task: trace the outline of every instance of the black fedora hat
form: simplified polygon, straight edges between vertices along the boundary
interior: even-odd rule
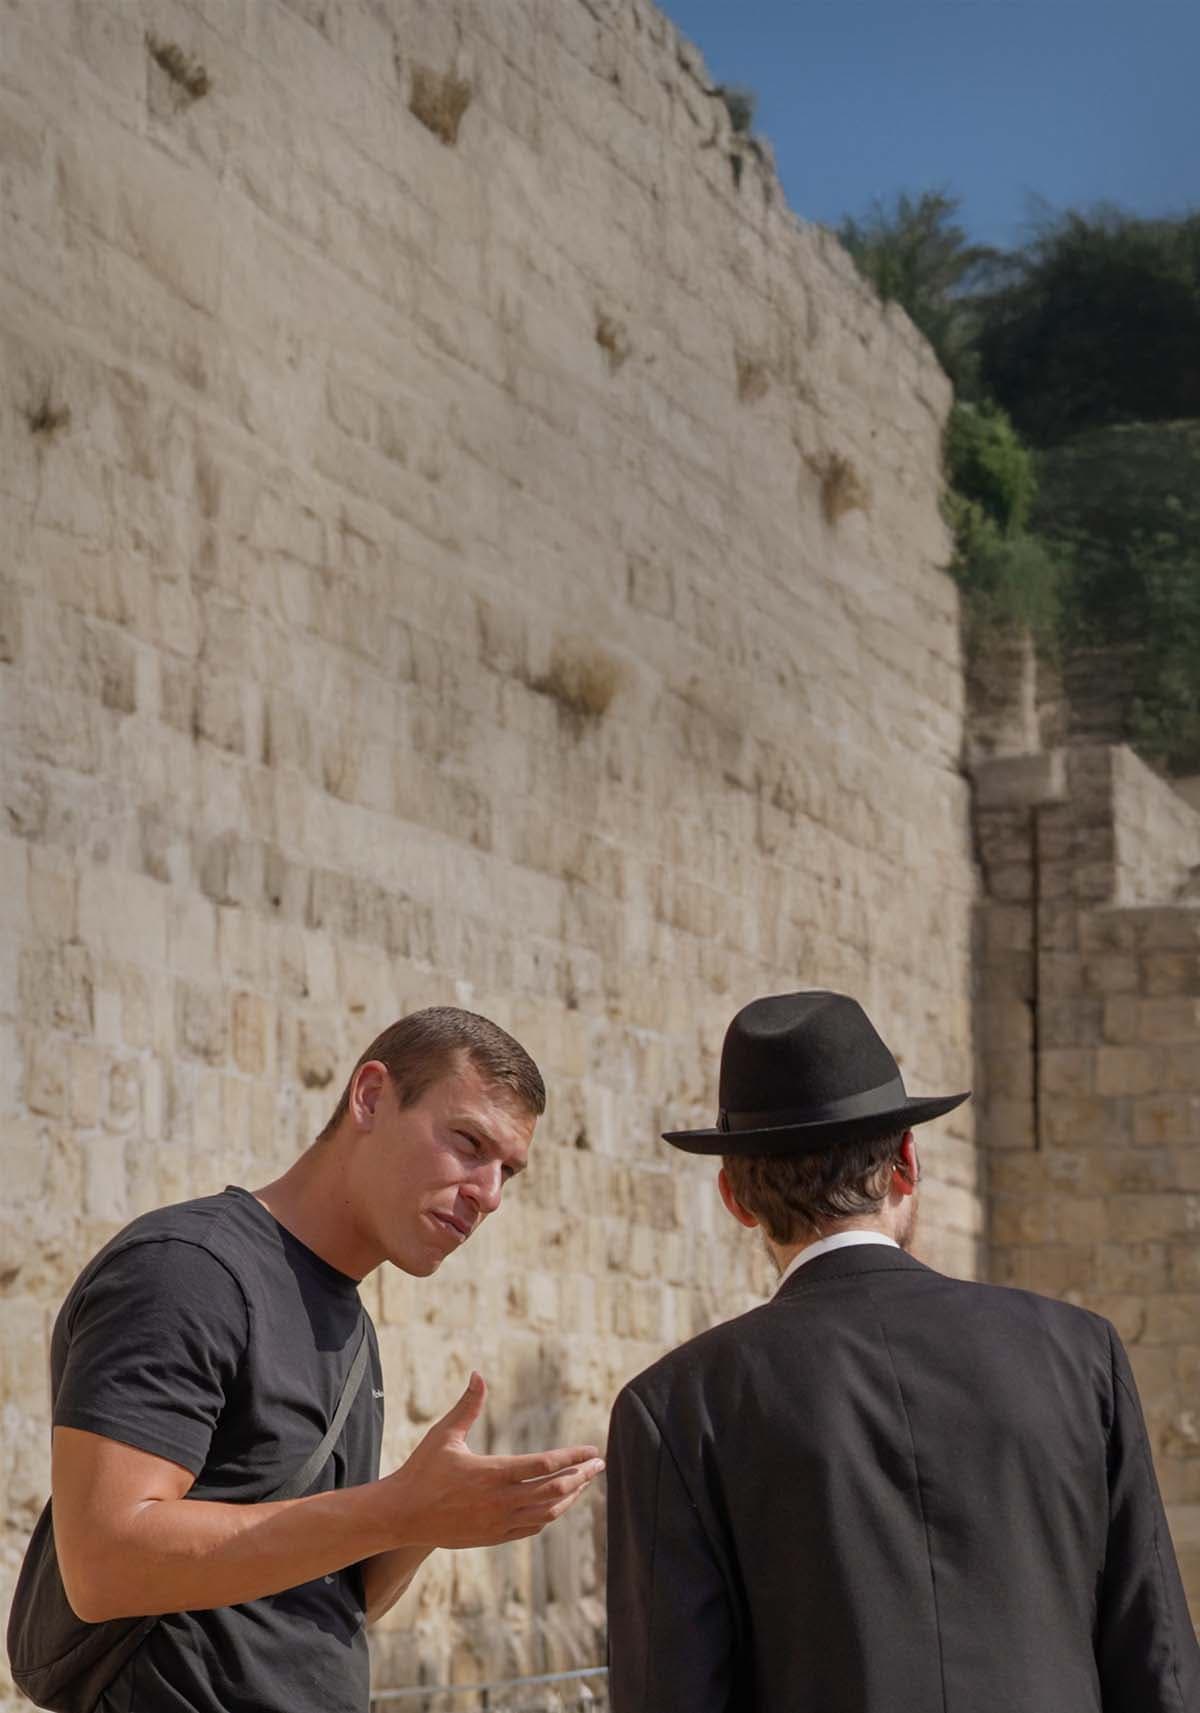
[[[897,1063],[855,999],[829,991],[810,991],[756,999],[736,1014],[726,1034],[721,1058],[718,1124],[711,1129],[665,1133],[664,1140],[686,1151],[704,1154],[786,1155],[821,1151],[842,1142],[879,1138],[933,1119],[960,1105],[969,1094],[918,1098],[907,1096]]]

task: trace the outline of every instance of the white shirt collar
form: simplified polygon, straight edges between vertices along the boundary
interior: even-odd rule
[[[803,1248],[791,1261],[781,1275],[777,1291],[803,1265],[822,1254],[841,1248],[865,1244],[882,1244],[900,1248],[895,1240],[881,1232],[861,1229],[855,1229],[831,1234]]]

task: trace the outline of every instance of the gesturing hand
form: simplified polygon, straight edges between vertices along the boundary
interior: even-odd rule
[[[493,1544],[533,1536],[567,1510],[604,1467],[595,1446],[579,1446],[517,1456],[478,1456],[466,1445],[466,1436],[480,1415],[487,1392],[482,1377],[473,1372],[462,1398],[427,1433],[404,1464],[386,1481],[395,1502],[397,1531],[406,1543],[455,1548]]]

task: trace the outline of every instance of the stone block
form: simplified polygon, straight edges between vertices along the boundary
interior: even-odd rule
[[[1085,957],[1082,963],[1083,986],[1087,992],[1104,994],[1137,993],[1140,985],[1140,974],[1137,960],[1132,957],[1114,954]]]
[[[1191,996],[1200,998],[1200,953],[1188,952],[1158,952],[1140,958],[1140,985],[1142,993],[1149,997]]]
[[[989,1149],[1033,1149],[1038,1145],[1034,1125],[1035,1112],[1033,1100],[990,1099],[977,1117],[977,1129],[981,1144]]]
[[[1200,1292],[1200,1245],[1192,1241],[1171,1242],[1167,1250],[1169,1265],[1169,1282],[1160,1288],[1181,1292]]]
[[[97,955],[158,967],[165,965],[167,940],[166,888],[142,876],[111,868],[85,867],[81,873],[79,887],[79,930],[82,941]]]
[[[1099,1277],[1103,1280],[1105,1290],[1146,1296],[1172,1289],[1173,1275],[1170,1260],[1172,1245],[1149,1240],[1133,1241],[1118,1241],[1101,1242],[1097,1257]]]
[[[1133,1136],[1133,1121],[1130,1100],[1089,1095],[1045,1097],[1041,1109],[1042,1135],[1050,1145],[1068,1148],[1117,1146],[1130,1144]]]
[[[1059,953],[1048,951],[1039,956],[1037,967],[1037,983],[1039,998],[1047,1000],[1057,1000],[1077,997],[1084,992],[1084,961],[1074,953]],[[988,977],[990,985],[990,970]]]
[[[129,1216],[126,1169],[126,1144],[123,1135],[98,1133],[88,1138],[84,1153],[84,1210],[89,1218],[116,1226],[124,1224]]]
[[[304,1018],[300,1022],[296,1043],[296,1073],[304,1088],[327,1091],[331,1109],[336,1100],[338,1089],[334,1087],[338,1073],[340,1056],[338,1044],[329,1026],[315,1019]]]
[[[196,692],[192,715],[196,735],[233,754],[248,754],[246,716],[242,683],[231,676],[205,673],[196,680]]]
[[[211,981],[217,974],[217,913],[209,899],[173,890],[169,898],[167,914],[167,966],[175,974],[184,976],[195,982]]]
[[[978,907],[977,918],[981,929],[983,954],[990,970],[994,958],[1015,954],[1022,955],[1031,953],[1033,948],[1033,918],[1029,909],[1021,905],[984,904]]]
[[[212,1065],[224,1062],[228,1048],[229,1020],[223,989],[213,985],[203,985],[182,979],[175,982],[175,1030],[178,1049],[183,1056],[202,1060]]]
[[[1029,1049],[1003,1052],[992,1052],[979,1056],[979,1070],[974,1091],[976,1102],[985,1106],[990,1114],[996,1104],[1004,1102],[1032,1103],[1034,1091],[1034,1055]]]
[[[996,1282],[1055,1296],[1066,1296],[1069,1292],[1090,1293],[1097,1288],[1099,1281],[1095,1247],[1090,1245],[1074,1248],[1025,1244],[993,1246],[990,1277]]]
[[[1033,1042],[1033,1015],[1030,1003],[1020,999],[1005,998],[993,999],[989,997],[976,1007],[976,1026],[980,1051],[987,1056],[1031,1051]]]
[[[1060,901],[1039,901],[1037,908],[1037,941],[1039,952],[1073,953],[1078,950],[1081,915],[1073,904]],[[1047,896],[1043,891],[1041,898],[1045,900]]]
[[[68,941],[75,939],[78,929],[77,905],[78,893],[78,878],[75,864],[70,854],[52,847],[31,847],[28,880],[28,920],[36,932],[51,940]]]
[[[1138,951],[1139,937],[1135,913],[1118,909],[1098,909],[1082,913],[1079,920],[1079,947],[1084,956],[1107,955],[1129,955]]]
[[[1143,908],[1126,912],[1131,928],[1136,936],[1138,947],[1144,953],[1171,951],[1196,953],[1200,948],[1200,910],[1193,906]]]
[[[115,1133],[127,1134],[139,1130],[142,1111],[142,1092],[140,1067],[137,1061],[129,1059],[118,1059],[109,1065],[103,1115],[104,1128]]]
[[[1134,1142],[1143,1146],[1200,1142],[1200,1094],[1192,1095],[1181,1094],[1167,1095],[1157,1093],[1138,1097],[1133,1104]]]
[[[220,221],[204,176],[184,170],[160,156],[139,150],[136,160],[126,148],[115,155],[121,163],[116,176],[113,216],[113,238],[184,303],[211,314],[217,309],[220,290],[222,251]]]
[[[1142,1340],[1146,1345],[1178,1345],[1194,1338],[1197,1325],[1200,1325],[1200,1294],[1157,1294],[1146,1299],[1146,1322]]]
[[[1103,1008],[1102,1037],[1104,1041],[1118,1045],[1133,1045],[1143,1040],[1141,1002],[1132,996],[1118,996],[1106,1000]]]
[[[92,1129],[100,1123],[103,1100],[103,1072],[105,1061],[99,1047],[89,1042],[73,1042],[68,1051],[69,1073],[69,1097],[70,1117],[73,1124],[83,1129]]]
[[[1035,895],[1032,863],[1019,861],[1010,861],[989,865],[987,869],[987,886],[989,897],[1004,905],[1010,905],[1031,902]]]
[[[1105,1096],[1145,1095],[1159,1086],[1159,1067],[1157,1055],[1147,1049],[1134,1047],[1100,1047],[1096,1054],[1096,1092]]]
[[[233,1059],[238,1069],[247,1075],[258,1076],[265,1074],[268,1068],[269,1044],[272,1038],[270,1010],[267,1004],[259,995],[243,992],[235,995],[232,1004],[231,1037]]]
[[[1023,809],[1057,800],[1065,791],[1065,773],[1062,750],[1053,750],[1035,755],[997,757],[978,766],[974,774],[978,802],[988,809]]]
[[[1044,1001],[1038,1009],[1038,1039],[1043,1049],[1064,1048],[1087,1048],[1099,1039],[1102,1021],[1106,1017],[1105,1000],[1088,996]]]
[[[1124,1243],[1170,1241],[1200,1230],[1200,1198],[1193,1194],[1121,1195],[1110,1198],[1108,1205],[1110,1234],[1113,1240]]]
[[[5,1117],[5,1201],[11,1208],[19,1208],[27,1204],[36,1205],[44,1201],[51,1177],[51,1151],[49,1127],[36,1117]]]
[[[1200,998],[1147,998],[1141,1002],[1138,1018],[1138,1038],[1144,1041],[1168,1043],[1183,1042],[1200,1043]]]
[[[69,1108],[69,1051],[67,1042],[60,1037],[40,1036],[27,1038],[24,1044],[25,1082],[24,1100],[31,1113],[57,1119],[67,1118]]]
[[[1045,1197],[1030,1201],[998,1197],[993,1200],[990,1210],[989,1232],[991,1243],[999,1249],[1027,1245],[1049,1245],[1056,1241],[1054,1205]]]
[[[21,950],[18,992],[24,1018],[43,1029],[64,1031],[78,1035],[88,1035],[92,1032],[95,978],[93,957],[86,946],[39,938],[28,942]]]
[[[1131,1092],[1126,1090],[1105,1090],[1098,1082],[1098,1054],[1089,1048],[1048,1048],[1040,1057],[1038,1062],[1042,1089],[1049,1095],[1088,1095],[1094,1092]]]

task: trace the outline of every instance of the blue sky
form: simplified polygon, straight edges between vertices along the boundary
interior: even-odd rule
[[[1200,210],[1200,0],[659,0],[666,12],[701,49],[715,81],[751,87],[759,96],[755,128],[772,141],[789,203],[801,216],[829,224],[866,211],[873,197],[945,186],[963,199],[960,217],[974,240],[1006,246],[1022,241],[1034,196],[1059,209],[1112,201],[1142,215]]]

